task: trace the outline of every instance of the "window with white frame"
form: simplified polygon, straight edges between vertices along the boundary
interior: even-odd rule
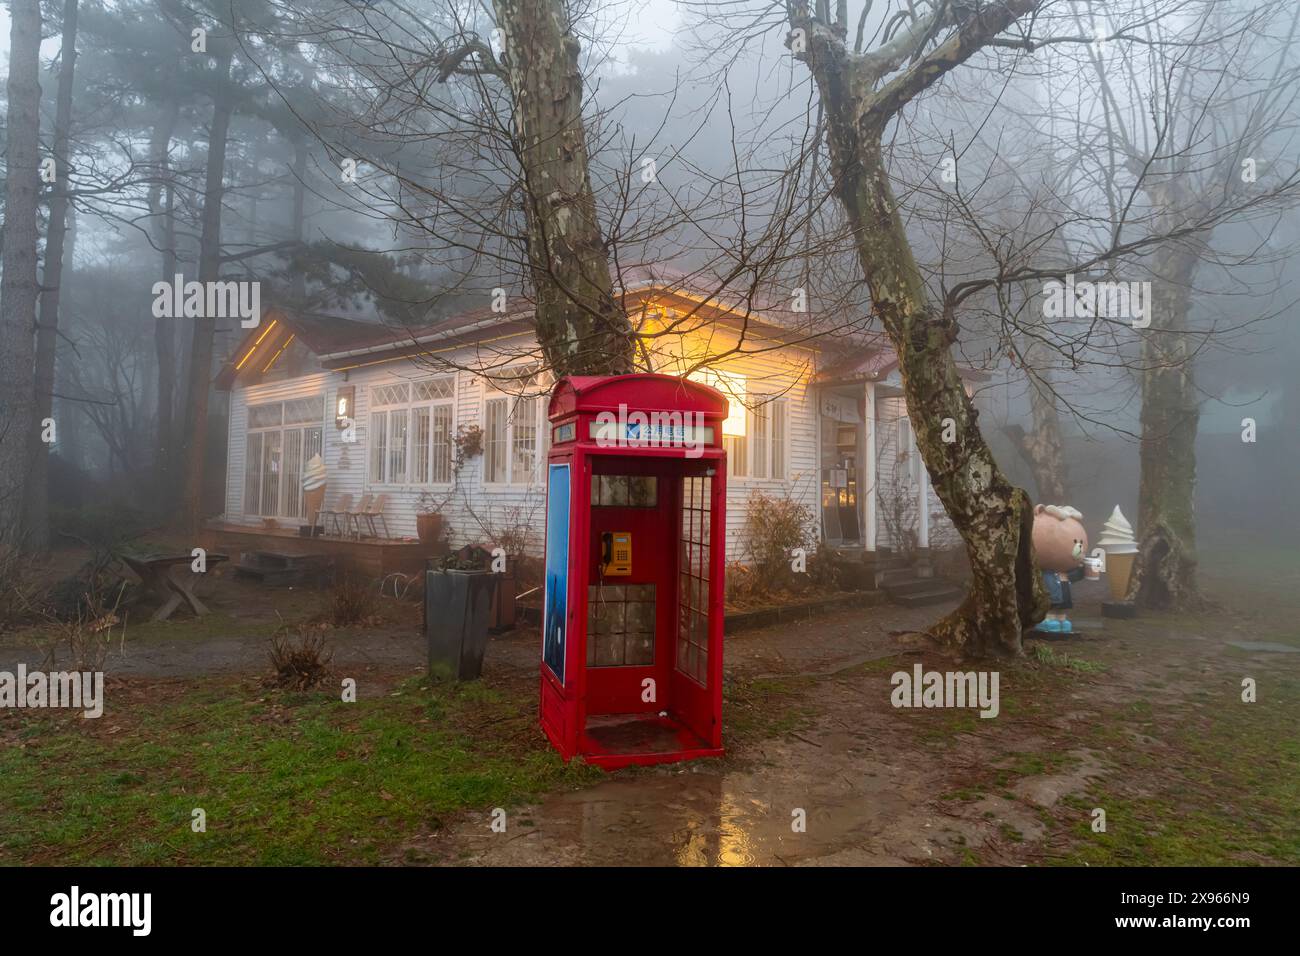
[[[373,386],[370,391],[369,462],[369,480],[371,484],[446,484],[452,481],[455,378],[449,375],[418,381]]]
[[[311,457],[321,452],[323,435],[324,395],[319,394],[305,398],[249,406],[245,445],[243,514],[253,516],[295,518],[303,515],[301,480],[303,469]]]
[[[765,398],[761,395],[750,395],[751,406],[749,412],[750,476],[765,479],[785,479],[785,435],[789,430],[788,425],[789,411],[784,398]]]
[[[546,425],[546,398],[544,390],[550,377],[534,363],[495,372],[488,381],[484,407],[484,483],[489,484],[527,484],[537,476],[549,443]]]
[[[784,479],[787,475],[788,402],[786,398],[751,395],[747,427],[750,458],[749,477],[766,479]]]

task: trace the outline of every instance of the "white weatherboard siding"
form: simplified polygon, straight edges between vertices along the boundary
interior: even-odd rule
[[[452,547],[493,541],[502,531],[525,525],[530,531],[530,552],[541,554],[545,493],[539,471],[525,480],[506,485],[485,483],[483,453],[467,460],[453,487],[445,485],[381,484],[370,481],[370,417],[374,387],[455,374],[452,432],[473,425],[484,427],[485,398],[496,389],[488,380],[469,371],[443,372],[405,359],[341,372],[320,372],[292,379],[235,389],[232,393],[225,521],[259,527],[263,518],[244,514],[244,459],[249,406],[322,394],[323,456],[327,471],[326,508],[337,506],[342,494],[352,493],[354,508],[364,494],[388,494],[385,512],[390,535],[414,537],[422,492],[426,492],[450,526]],[[781,395],[787,403],[786,476],[782,479],[745,477],[728,480],[727,560],[746,561],[745,530],[749,500],[756,491],[775,497],[793,496],[817,515],[819,506],[817,478],[816,409],[810,384],[812,351],[793,347],[730,359],[716,367],[744,378],[756,393]],[[333,415],[338,387],[355,386],[356,443],[345,445]],[[474,367],[482,360],[475,346],[444,354],[450,364]],[[511,353],[524,354],[530,341],[511,343]],[[296,527],[298,518],[280,518],[282,527]],[[494,356],[486,361],[495,369],[501,360]],[[545,426],[544,398],[540,422]]]

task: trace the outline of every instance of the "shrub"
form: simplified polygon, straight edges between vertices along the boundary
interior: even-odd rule
[[[57,535],[83,543],[95,553],[112,553],[120,551],[147,533],[151,527],[151,521],[144,513],[124,505],[97,505],[78,509],[52,508],[50,516],[51,530]]]
[[[119,613],[125,588],[121,585],[105,590],[97,589],[92,581],[89,589],[82,593],[73,613],[65,618],[52,618],[53,638],[44,645],[44,665],[49,671],[58,668],[61,654],[66,653],[67,668],[78,671],[102,671],[110,648],[115,638],[121,643],[125,635],[125,626]],[[115,630],[120,623],[121,629]]]
[[[324,635],[318,626],[300,624],[281,624],[272,636],[269,657],[273,672],[262,681],[265,686],[296,691],[306,691],[320,686],[331,674],[332,651],[327,647]]]
[[[810,508],[790,498],[775,498],[757,492],[750,499],[746,521],[747,549],[751,560],[755,590],[762,592],[769,591],[790,580],[791,551],[799,547],[811,552],[816,542],[810,530],[814,517]]]
[[[342,627],[353,626],[367,623],[376,617],[376,595],[368,582],[349,575],[344,575],[336,578],[333,588],[330,606],[324,617],[325,622],[334,626]]]
[[[0,547],[0,631],[33,623],[40,618],[48,606],[49,596],[47,589],[42,586],[29,558],[12,548]]]
[[[815,591],[824,592],[837,592],[845,590],[841,566],[836,563],[834,553],[823,545],[809,555],[806,576],[810,588]]]

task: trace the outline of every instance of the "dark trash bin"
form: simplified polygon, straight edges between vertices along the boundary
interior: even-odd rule
[[[489,571],[445,569],[425,571],[424,627],[428,651],[428,667],[430,676],[438,679],[475,680],[480,677],[486,648],[493,596],[496,584],[494,577]]]

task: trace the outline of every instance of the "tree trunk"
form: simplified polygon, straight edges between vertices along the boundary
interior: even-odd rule
[[[906,400],[917,444],[935,490],[966,547],[973,576],[963,604],[931,628],[932,635],[975,656],[1005,656],[1022,654],[1021,630],[1037,623],[1047,612],[1048,599],[1031,551],[1032,509],[1028,494],[1007,482],[980,432],[975,407],[966,392],[950,349],[958,332],[954,315],[935,313],[909,243],[886,170],[881,141],[884,120],[863,109],[863,91],[854,87],[849,70],[827,69],[824,61],[811,65],[825,106],[834,186],[856,238],[856,250],[878,316],[897,353]],[[955,426],[955,441],[943,442],[944,422],[950,418]]]
[[[158,371],[155,418],[154,477],[156,492],[155,505],[166,515],[174,505],[173,478],[176,463],[174,445],[174,418],[176,371],[175,318],[160,317],[155,320],[155,349]],[[154,243],[161,251],[161,278],[170,283],[176,274],[174,187],[170,177],[168,153],[179,111],[179,100],[170,97],[153,132],[150,147],[150,160],[155,180],[149,189],[148,202],[153,225]]]
[[[535,297],[537,334],[545,357],[556,375],[621,373],[633,370],[632,329],[625,313],[613,296],[610,266],[597,215],[588,169],[588,154],[582,113],[583,83],[579,63],[580,45],[571,30],[563,0],[494,0],[495,15],[504,35],[504,57],[513,98],[516,145],[523,168],[528,253]]]
[[[36,418],[38,422],[52,416],[61,286],[63,277],[65,237],[67,232],[69,149],[77,34],[78,0],[65,0],[56,105],[53,151],[56,167],[56,178],[50,202],[35,353],[35,382]],[[48,460],[50,445],[43,441],[38,430],[33,430],[29,446],[31,466],[26,490],[25,525],[29,546],[34,550],[45,550],[49,544]]]
[[[38,193],[41,14],[39,0],[10,0],[11,25],[7,87],[5,211],[0,288],[0,546],[21,547],[30,440],[41,424],[36,415],[34,368],[34,338],[37,296]]]
[[[1038,494],[1038,501],[1047,504],[1069,504],[1070,489],[1064,455],[1059,413],[1048,372],[1042,368],[1046,347],[1035,341],[1029,345],[1023,356],[1026,374],[1030,389],[1031,431],[1027,433],[1019,425],[1007,428],[1007,433],[1030,468]]]
[[[1143,340],[1140,474],[1138,530],[1140,552],[1129,593],[1141,607],[1152,609],[1194,609],[1202,603],[1196,577],[1195,500],[1196,471],[1195,444],[1199,421],[1199,406],[1193,377],[1193,357],[1197,342],[1189,332],[1190,289],[1200,258],[1195,246],[1179,245],[1162,250],[1156,257],[1151,322]]]
[[[306,140],[302,134],[294,137],[294,179],[292,199],[292,212],[291,235],[298,244],[294,251],[294,256],[300,256],[305,235],[305,182],[307,171],[308,150]],[[297,308],[304,308],[306,297],[306,279],[304,269],[300,267],[294,269],[291,285],[291,293]]]
[[[194,319],[189,363],[188,386],[185,405],[183,450],[184,482],[178,529],[191,534],[197,533],[202,523],[203,491],[206,468],[209,399],[211,387],[215,329],[215,317],[205,315]],[[217,57],[217,90],[214,96],[213,115],[209,133],[199,254],[199,281],[205,283],[218,280],[221,266],[221,222],[225,159],[229,127],[234,108],[234,97],[229,82],[232,52],[224,52]]]

